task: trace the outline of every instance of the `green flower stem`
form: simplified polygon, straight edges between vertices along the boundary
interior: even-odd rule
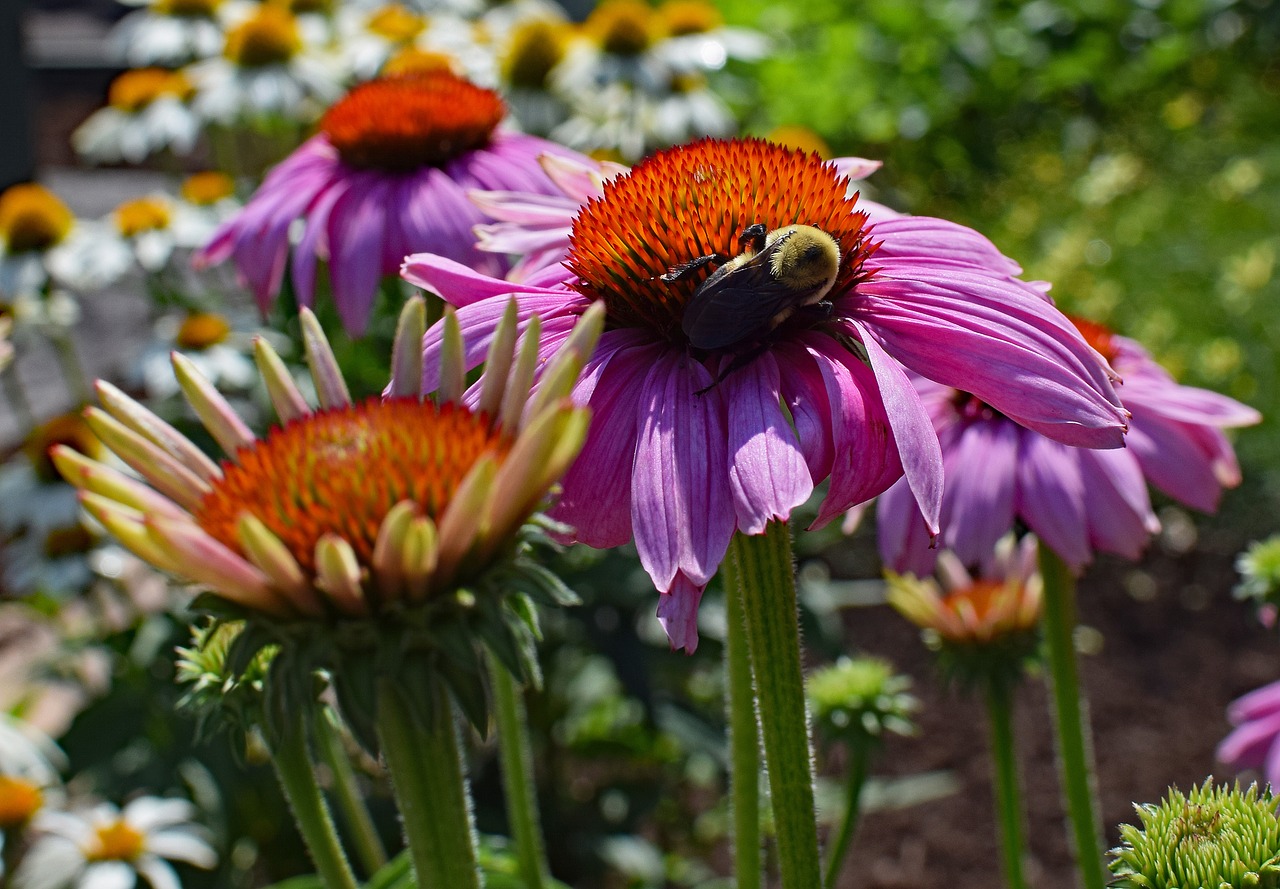
[[[70,331],[60,331],[50,336],[65,380],[78,406],[89,404],[92,399],[89,379],[79,355]]]
[[[311,855],[318,874],[326,889],[356,889],[357,883],[337,836],[332,818],[317,781],[308,750],[305,713],[299,711],[282,729],[281,737],[275,740],[271,750],[273,762],[296,822]]]
[[[837,839],[831,851],[824,880],[824,886],[831,889],[835,886],[859,821],[861,796],[868,775],[872,746],[868,738],[849,744],[850,760],[845,790],[846,807]]]
[[[349,831],[349,838],[366,873],[373,874],[386,864],[387,856],[359,788],[356,775],[334,723],[336,715],[326,708],[318,713],[316,720],[316,741],[321,760],[327,765],[333,777],[333,791]]]
[[[755,678],[758,710],[777,835],[779,866],[782,889],[811,889],[820,885],[820,868],[815,812],[811,749],[801,659],[796,591],[790,531],[787,523],[770,523],[762,535],[735,534],[730,545],[741,590],[752,672]]]
[[[378,733],[394,786],[408,846],[411,852],[419,889],[481,889],[469,792],[463,770],[459,738],[447,690],[438,682],[433,690],[429,725],[420,724],[392,680],[384,677],[379,684],[377,707]]]
[[[997,819],[999,824],[1002,857],[1007,886],[1011,889],[1024,889],[1023,863],[1025,850],[1025,843],[1021,794],[1019,784],[1013,725],[1013,691],[1007,683],[997,680],[990,683],[986,691],[994,770],[994,787]]]
[[[494,699],[494,714],[502,763],[502,777],[508,818],[523,882],[525,889],[541,889],[548,884],[549,872],[539,818],[526,711],[519,684],[505,666],[490,652],[487,657]]]
[[[722,563],[721,570],[726,589],[726,633],[725,654],[727,683],[726,702],[731,764],[730,784],[736,889],[761,889],[764,880],[761,859],[762,842],[760,824],[760,775],[759,726],[756,713],[754,687],[744,619],[740,577],[735,560],[731,557]]]
[[[1042,543],[1039,549],[1039,563],[1044,582],[1044,631],[1049,662],[1060,768],[1077,859],[1086,889],[1104,889],[1106,882],[1089,743],[1086,734],[1084,710],[1075,655],[1073,635],[1076,622],[1074,579],[1069,569],[1059,556]]]
[[[3,382],[6,398],[14,414],[18,427],[24,435],[34,427],[36,421],[30,402],[17,371],[17,358],[15,354],[12,365],[0,371],[0,378]]]

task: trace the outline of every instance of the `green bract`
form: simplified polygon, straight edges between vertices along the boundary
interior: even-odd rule
[[[895,674],[892,663],[874,657],[842,658],[835,664],[815,671],[808,679],[807,690],[816,725],[832,737],[849,739],[857,734],[877,740],[887,733],[911,735],[917,730],[910,717],[919,709],[919,701],[908,692],[912,681],[909,677]]]
[[[1241,792],[1238,784],[1233,787],[1214,787],[1210,778],[1186,795],[1173,788],[1159,805],[1134,805],[1143,826],[1121,825],[1122,845],[1110,851],[1110,868],[1116,876],[1111,885],[1120,889],[1276,889],[1280,884],[1280,824],[1276,812],[1279,801],[1269,790],[1259,793],[1256,784]]]

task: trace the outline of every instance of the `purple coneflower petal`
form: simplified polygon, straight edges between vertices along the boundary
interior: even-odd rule
[[[812,479],[826,479],[830,474],[834,458],[831,428],[831,409],[827,394],[827,383],[812,354],[802,346],[785,342],[777,344],[773,351],[785,373],[781,374],[780,387],[782,398],[791,416],[803,456]]]
[[[362,187],[352,186],[335,203],[327,225],[330,267],[334,300],[344,327],[356,337],[363,334],[381,276],[382,257],[386,226],[386,205],[390,191],[380,181],[374,180]]]
[[[1021,443],[1017,465],[1017,490],[1014,508],[1041,540],[1078,573],[1091,560],[1084,507],[1085,491],[1078,463],[1072,459],[1064,459],[1062,448],[1042,436],[1023,431],[1020,435]]]
[[[738,529],[748,535],[761,534],[770,520],[788,518],[792,509],[806,501],[813,491],[813,482],[795,434],[782,411],[779,400],[780,376],[776,359],[768,351],[744,367],[732,372],[719,384],[728,407],[729,484],[733,494]]]
[[[694,583],[678,571],[669,589],[661,592],[656,614],[669,639],[673,650],[684,650],[691,655],[696,650],[699,639],[697,625],[697,611],[705,586]]]
[[[668,351],[660,355],[642,384],[632,482],[632,525],[641,562],[659,590],[671,590],[678,570],[694,585],[705,585],[715,573],[735,529],[733,501],[727,477],[726,431],[721,398],[715,389],[696,395],[714,382],[706,368],[683,353]]]
[[[335,182],[321,193],[308,211],[307,222],[290,268],[298,305],[314,307],[316,269],[320,258],[330,256],[327,234],[335,203],[348,191],[348,183]]]
[[[946,486],[944,497],[942,543],[968,565],[982,563],[994,551],[997,541],[1013,527],[1015,495],[1013,466],[1018,457],[1019,435],[1013,423],[969,423],[958,429],[953,441],[944,451]]]
[[[1280,714],[1280,680],[1254,690],[1234,700],[1227,709],[1227,717],[1230,722],[1237,725],[1254,720],[1271,713]]]
[[[903,478],[891,486],[876,501],[877,538],[882,559],[887,567],[899,573],[909,573],[922,578],[934,572],[937,550],[931,548],[931,535],[908,484]]]
[[[950,262],[1012,276],[1021,275],[1022,269],[1018,264],[1004,254],[988,239],[973,229],[945,220],[932,217],[901,216],[893,219],[877,221],[871,232],[872,241],[880,241],[880,245],[872,260],[874,265],[884,265],[891,271],[897,264],[912,261],[929,263]]]
[[[1240,725],[1218,744],[1216,759],[1239,768],[1264,767],[1268,773],[1275,769],[1276,761],[1277,740],[1280,736],[1280,712],[1275,712],[1249,720]]]
[[[1143,474],[1132,454],[1125,450],[1103,450],[1077,449],[1074,455],[1079,463],[1083,485],[1088,498],[1086,510],[1090,542],[1094,547],[1131,559],[1139,558],[1149,536],[1159,530],[1159,523],[1152,511]]]
[[[895,359],[925,377],[969,392],[1025,426],[1069,445],[1096,447],[1121,447],[1126,415],[1111,386],[1105,364],[1065,317],[1022,283],[969,271],[938,271],[904,265],[901,281],[882,273],[858,286],[855,296],[837,307],[862,325]]]
[[[1239,484],[1240,476],[1238,465],[1223,433],[1210,427],[1190,425],[1165,419],[1139,409],[1140,420],[1131,431],[1128,443],[1129,449],[1152,485],[1171,497],[1189,506],[1207,512],[1215,511],[1221,498],[1222,486]]]

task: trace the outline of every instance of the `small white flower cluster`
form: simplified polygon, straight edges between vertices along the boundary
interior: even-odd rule
[[[111,38],[121,60],[131,66],[112,86],[106,106],[89,117],[73,136],[74,146],[84,159],[97,163],[137,163],[158,152],[188,156],[208,128],[247,129],[277,139],[313,122],[348,86],[381,75],[443,68],[504,94],[517,127],[589,151],[604,151],[632,162],[648,151],[699,136],[728,136],[735,128],[734,117],[708,82],[731,60],[756,61],[769,50],[763,34],[724,25],[709,0],[667,0],[655,8],[643,0],[604,0],[582,24],[573,23],[555,0],[514,0],[490,5],[476,0],[148,0],[122,0],[141,8],[122,19]],[[213,136],[225,146],[235,142],[230,134]]]
[[[128,889],[141,878],[153,889],[180,889],[181,883],[169,861],[178,861],[209,870],[219,861],[206,828],[194,822],[198,809],[186,799],[135,796],[122,809],[105,802],[70,802],[59,775],[67,760],[55,743],[32,726],[0,712],[0,836],[14,845],[0,861],[0,882],[15,889]]]

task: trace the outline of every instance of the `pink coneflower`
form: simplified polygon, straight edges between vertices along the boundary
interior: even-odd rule
[[[1232,448],[1220,429],[1254,424],[1261,419],[1256,411],[1232,399],[1201,389],[1178,385],[1136,341],[1117,336],[1094,322],[1076,319],[1080,332],[1112,365],[1125,381],[1120,391],[1131,416],[1126,449],[1106,451],[1067,447],[1019,424],[981,398],[919,378],[915,383],[941,441],[947,479],[943,495],[941,543],[970,565],[985,560],[999,538],[1020,519],[1076,571],[1082,570],[1096,549],[1136,559],[1158,526],[1147,491],[1147,482],[1184,504],[1206,511],[1215,510],[1223,487],[1238,485],[1241,476]],[[934,558],[927,529],[918,518],[910,491],[899,483],[878,500],[879,547],[886,564],[900,571],[929,572]]]
[[[1258,769],[1274,789],[1280,786],[1280,682],[1272,682],[1233,701],[1227,712],[1228,719],[1235,728],[1218,746],[1215,756],[1218,760],[1236,769]]]
[[[660,153],[604,185],[603,197],[584,206],[574,221],[570,251],[557,281],[540,274],[539,286],[497,281],[442,257],[423,253],[406,260],[404,276],[458,306],[462,327],[482,343],[513,291],[524,315],[540,313],[545,351],[556,348],[580,313],[597,301],[605,305],[609,324],[574,396],[593,408],[593,422],[582,456],[566,477],[556,516],[576,529],[574,539],[602,548],[634,539],[643,565],[663,595],[658,611],[674,647],[692,650],[697,644],[696,605],[736,531],[756,535],[806,501],[819,481],[831,480],[817,524],[883,490],[905,471],[929,524],[936,527],[942,488],[942,461],[935,433],[902,365],[978,389],[1012,415],[1063,440],[1090,446],[1120,446],[1125,421],[1103,363],[1069,323],[1032,288],[1007,276],[1013,265],[976,232],[935,219],[903,217],[870,226],[847,191],[848,180],[819,158],[758,140],[704,141]],[[740,254],[743,231],[757,223],[772,231],[795,223],[816,227],[836,241],[840,264],[826,297],[832,310],[802,309],[726,346],[698,348],[684,330],[685,309],[715,263],[676,281],[662,279],[669,271],[701,256]],[[438,349],[438,333],[428,333],[427,351]],[[933,255],[921,247],[930,242],[946,249]]]
[[[553,188],[536,161],[543,152],[570,153],[546,140],[505,131],[498,126],[506,110],[497,94],[442,71],[377,80],[355,87],[326,113],[316,134],[273,170],[247,205],[217,231],[198,259],[206,264],[231,258],[265,313],[279,292],[290,253],[290,228],[300,218],[307,223],[293,251],[292,280],[300,304],[313,304],[317,261],[326,259],[335,303],[345,327],[354,335],[362,334],[381,279],[396,272],[407,253],[427,249],[494,274],[506,271],[506,260],[475,250],[471,227],[484,217],[465,197],[468,189],[506,189],[546,193]]]

